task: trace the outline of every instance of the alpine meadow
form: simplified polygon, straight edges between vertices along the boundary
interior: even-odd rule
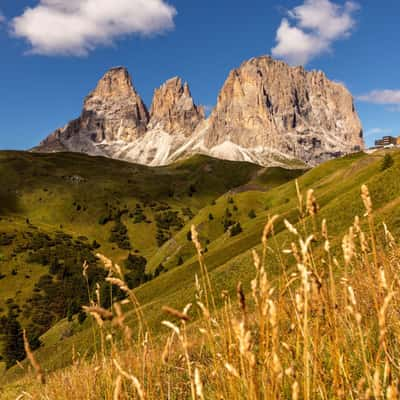
[[[14,2],[6,0],[0,7],[0,40],[7,63],[1,64],[0,203],[0,400],[12,400],[308,400],[327,399],[391,400],[400,399],[400,137],[396,136],[400,98],[394,66],[381,61],[393,56],[400,61],[396,47],[400,32],[396,19],[400,6],[390,1],[382,8],[370,0],[361,3],[339,0],[255,0],[246,5],[223,0],[217,5],[207,0],[201,6],[178,0],[113,0],[42,0]]]

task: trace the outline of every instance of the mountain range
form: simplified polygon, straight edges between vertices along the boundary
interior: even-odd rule
[[[312,166],[333,158],[362,150],[364,146],[362,125],[355,109],[352,94],[341,84],[330,80],[320,71],[307,71],[302,67],[292,67],[267,55],[246,61],[238,68],[231,71],[221,90],[215,107],[207,119],[203,107],[195,104],[188,84],[176,77],[169,80],[155,90],[150,111],[133,85],[129,72],[123,67],[112,68],[102,77],[97,86],[85,99],[80,117],[68,123],[65,127],[58,129],[32,150],[40,152],[54,152],[69,151],[103,156],[151,166],[166,165],[194,154],[203,154],[227,160],[252,162],[263,166],[278,165],[287,165],[296,161]]]

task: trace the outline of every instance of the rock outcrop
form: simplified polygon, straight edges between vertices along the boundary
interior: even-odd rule
[[[189,87],[187,83],[182,84],[182,81],[178,76],[167,81],[159,88],[155,90],[150,113],[150,122],[148,128],[153,129],[158,127],[168,133],[173,134],[180,133],[187,137],[191,136],[200,122],[205,119],[204,108],[196,106],[191,95]]]
[[[112,69],[105,74],[98,84],[95,90],[85,99],[81,121],[81,128],[89,133],[94,141],[99,142],[103,141],[110,142],[117,140],[128,142],[132,141],[144,135],[146,131],[149,119],[149,115],[146,107],[141,98],[136,91],[133,85],[128,71],[122,67]]]
[[[63,128],[57,130],[39,145],[39,150],[52,151],[64,150],[83,152],[91,154],[103,154],[101,148],[116,142],[131,143],[145,134],[149,118],[148,110],[133,85],[128,71],[122,67],[117,67],[111,69],[102,77],[97,86],[85,99],[81,116],[77,119],[70,122]]]
[[[364,145],[361,123],[355,110],[352,96],[343,85],[329,80],[321,71],[306,72],[303,67],[293,67],[267,56],[252,59],[230,73],[219,95],[216,107],[206,121],[203,109],[194,103],[187,83],[183,84],[180,78],[172,78],[155,91],[150,113],[137,92],[126,69],[120,67],[111,69],[100,81],[96,88],[85,100],[81,116],[63,128],[56,131],[40,144],[36,151],[74,151],[107,156],[148,165],[163,165],[195,153],[202,153],[221,158],[254,162],[262,165],[287,164],[293,160],[299,160],[310,165],[314,165],[331,158],[362,150]]]
[[[292,158],[314,164],[339,155],[361,150],[363,146],[362,129],[361,123],[354,108],[352,96],[343,85],[328,80],[322,72],[307,72],[301,67],[292,68],[283,62],[274,60],[270,57],[259,57],[246,62],[239,68],[231,72],[219,95],[218,102],[209,119],[209,126],[203,134],[204,147],[212,152],[229,153],[234,147],[237,153],[243,152],[243,159],[250,157],[251,161],[265,163],[274,158]]]

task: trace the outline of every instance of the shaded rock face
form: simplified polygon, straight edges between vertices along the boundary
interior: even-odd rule
[[[180,78],[172,78],[155,91],[150,113],[137,92],[126,69],[121,67],[110,69],[99,82],[96,88],[85,100],[81,116],[54,132],[34,150],[46,152],[61,151],[72,151],[105,156],[148,165],[164,165],[193,154],[200,153],[231,160],[252,162],[264,165],[280,165],[297,160],[313,165],[335,157],[361,150],[364,146],[361,123],[355,110],[352,96],[343,85],[328,80],[322,72],[307,72],[301,67],[292,67],[266,56],[249,60],[230,73],[219,95],[217,103],[209,118],[205,119],[204,110],[194,103],[188,84],[183,84]]]
[[[116,141],[131,142],[144,135],[146,131],[149,118],[148,110],[133,85],[128,71],[121,66],[110,70],[102,77],[97,86],[85,99],[81,116],[77,119],[70,122],[63,128],[57,130],[40,144],[39,150],[51,151],[70,150],[68,151],[86,152],[90,154],[100,154],[104,153],[96,145],[100,143],[106,145]]]
[[[148,128],[151,129],[158,128],[168,133],[173,134],[180,133],[187,137],[193,134],[195,129],[201,121],[205,119],[204,109],[195,105],[187,83],[183,84],[180,78],[176,77],[169,80],[159,88],[155,90],[150,113],[150,122]]]
[[[209,126],[204,135],[204,144],[208,150],[227,142],[232,143],[244,149],[253,149],[257,152],[274,153],[301,160],[313,164],[339,155],[361,150],[364,146],[361,123],[354,108],[352,96],[343,85],[328,80],[322,72],[307,72],[301,67],[293,68],[280,61],[276,61],[269,57],[259,57],[246,62],[238,69],[232,71],[220,92],[217,105],[209,119]]]

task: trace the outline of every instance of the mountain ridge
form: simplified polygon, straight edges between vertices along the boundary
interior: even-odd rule
[[[152,166],[165,165],[194,154],[204,154],[223,159],[253,162],[264,166],[284,165],[296,159],[312,166],[327,160],[364,149],[363,130],[350,93],[343,85],[329,80],[322,71],[307,72],[303,67],[291,67],[282,61],[277,61],[267,55],[250,59],[231,71],[219,94],[217,104],[207,119],[203,107],[196,105],[191,94],[189,86],[178,77],[171,78],[155,90],[151,107],[149,111],[134,86],[126,67],[113,67],[102,77],[94,91],[86,97],[81,116],[56,131],[32,150],[41,152],[70,151],[110,157]]]

